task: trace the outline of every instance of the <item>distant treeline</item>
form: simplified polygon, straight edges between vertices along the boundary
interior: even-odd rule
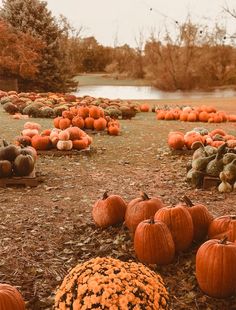
[[[176,25],[175,37],[166,29],[165,35],[160,38],[151,33],[148,40],[139,40],[135,49],[126,44],[122,46],[108,47],[99,44],[95,37],[82,37],[81,32],[72,28],[66,18],[62,16],[57,20],[48,9],[46,2],[37,0],[4,0],[0,13],[0,75],[9,78],[14,78],[18,80],[20,90],[30,90],[64,92],[68,92],[76,88],[75,76],[80,73],[89,72],[107,72],[118,78],[139,78],[149,80],[152,85],[162,90],[178,90],[203,89],[236,84],[236,48],[232,42],[226,44],[226,31],[217,25],[211,30],[207,26],[194,24],[190,18],[181,25]]]

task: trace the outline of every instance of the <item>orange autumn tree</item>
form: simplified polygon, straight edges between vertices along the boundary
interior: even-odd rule
[[[4,77],[29,78],[33,78],[38,71],[38,67],[41,57],[40,52],[44,46],[40,40],[34,38],[30,35],[19,31],[14,28],[5,22],[0,19],[0,75]]]

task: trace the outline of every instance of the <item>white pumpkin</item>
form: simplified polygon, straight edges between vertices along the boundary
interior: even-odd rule
[[[57,142],[57,149],[60,150],[71,150],[73,146],[72,140],[66,140],[68,141],[60,140]]]

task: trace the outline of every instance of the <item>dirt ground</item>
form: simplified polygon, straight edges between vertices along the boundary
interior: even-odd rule
[[[186,172],[186,161],[191,159],[191,155],[173,155],[168,148],[166,142],[168,132],[172,130],[189,130],[195,127],[203,126],[210,129],[220,127],[236,135],[236,124],[232,123],[216,124],[184,123],[177,121],[156,121],[154,113],[138,113],[134,119],[121,121],[122,131],[120,136],[114,137],[103,134],[94,134],[91,153],[60,157],[39,155],[36,168],[40,181],[39,185],[35,188],[14,187],[0,188],[0,282],[6,282],[18,287],[27,303],[27,309],[35,310],[44,309],[52,309],[54,294],[56,289],[70,268],[81,262],[97,256],[110,256],[124,260],[137,260],[133,250],[133,244],[127,229],[123,226],[114,227],[104,230],[96,228],[91,218],[91,210],[94,203],[106,190],[110,193],[121,195],[127,202],[138,196],[140,191],[145,191],[151,196],[160,195],[166,205],[178,203],[183,195],[187,194],[193,201],[205,204],[214,216],[236,213],[236,192],[221,194],[215,189],[208,191],[200,189],[193,189],[185,182]],[[204,295],[198,287],[195,276],[195,255],[199,245],[195,244],[190,250],[177,256],[172,264],[162,267],[151,267],[163,277],[171,297],[171,308],[175,310],[185,309],[224,310],[236,309],[236,298],[217,300]],[[14,137],[19,134],[23,126],[24,120],[14,120],[0,108],[0,137],[12,141]],[[189,104],[213,104],[219,108],[236,113],[236,99],[222,99],[218,100],[193,101]],[[45,128],[52,127],[52,119],[34,119]],[[160,102],[149,102],[159,106],[167,103],[165,100]],[[177,100],[169,104],[181,104]]]

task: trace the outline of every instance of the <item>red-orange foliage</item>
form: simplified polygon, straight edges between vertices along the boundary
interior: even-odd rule
[[[37,73],[37,69],[39,62],[41,58],[40,52],[44,46],[41,40],[34,38],[28,34],[26,34],[17,30],[0,19],[0,74],[8,76],[19,76],[23,78],[32,78]]]

